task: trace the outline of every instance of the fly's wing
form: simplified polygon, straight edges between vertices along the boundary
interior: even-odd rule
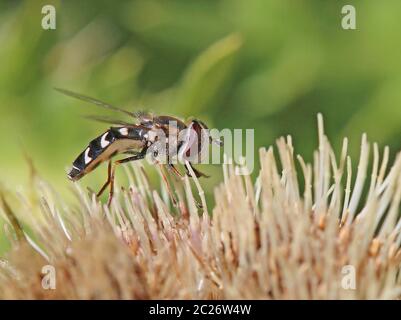
[[[108,109],[120,112],[127,115],[135,117],[135,113],[119,108],[107,103],[94,98],[77,93],[64,89],[58,88],[54,89],[68,96],[73,97],[80,100]]]
[[[152,127],[153,125],[154,117],[151,113],[141,110],[142,111],[138,111],[134,112],[134,117],[138,119],[141,125],[143,125],[147,127]]]
[[[94,98],[64,89],[58,88],[54,89],[68,96],[99,106],[104,108],[122,113],[138,119],[139,123],[145,126],[152,126],[153,119],[153,115],[150,113],[145,111],[141,111],[131,112],[127,110],[116,107],[110,104]],[[131,125],[123,121],[105,118],[94,116],[89,116],[90,119],[97,121],[114,124]]]
[[[87,119],[99,122],[104,123],[115,125],[128,126],[132,126],[133,124],[122,120],[106,117],[99,116],[95,115],[85,115],[84,118]]]

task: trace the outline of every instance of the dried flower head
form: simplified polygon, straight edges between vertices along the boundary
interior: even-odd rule
[[[0,298],[117,299],[375,299],[393,299],[401,297],[401,231],[400,205],[401,193],[401,154],[397,156],[393,165],[389,167],[389,151],[386,147],[381,157],[377,144],[373,144],[373,163],[368,174],[370,144],[364,134],[356,177],[353,179],[351,159],[347,154],[347,140],[344,139],[341,155],[337,158],[323,130],[322,119],[319,115],[319,148],[314,154],[313,164],[306,164],[300,155],[295,158],[291,137],[277,140],[278,162],[272,147],[260,150],[261,171],[254,185],[249,175],[236,175],[234,171],[247,169],[228,165],[223,165],[224,181],[215,191],[216,204],[210,215],[199,180],[194,178],[199,195],[193,195],[188,177],[184,181],[184,187],[176,186],[178,206],[174,207],[169,204],[168,198],[151,187],[140,163],[126,167],[130,188],[119,192],[110,210],[77,187],[77,202],[75,206],[66,205],[48,184],[41,181],[38,186],[38,196],[31,198],[18,193],[18,210],[13,209],[3,197],[3,213],[9,218],[5,228],[13,242],[12,248],[5,258],[0,260]],[[55,268],[55,290],[44,290],[43,283],[46,276],[42,268],[48,264]],[[194,199],[199,196],[204,208],[198,209]]]

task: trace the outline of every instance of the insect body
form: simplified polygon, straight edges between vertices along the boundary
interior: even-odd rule
[[[194,149],[196,155],[201,152],[205,144],[213,142],[222,145],[221,141],[212,139],[210,135],[204,133],[207,128],[205,124],[198,120],[192,120],[188,125],[179,119],[169,116],[154,116],[150,114],[141,112],[135,113],[120,109],[98,100],[62,89],[56,89],[63,93],[100,106],[127,114],[135,118],[139,122],[135,124],[96,117],[90,117],[96,120],[122,125],[118,127],[112,127],[108,130],[90,142],[83,152],[75,160],[68,176],[71,180],[76,181],[95,169],[101,163],[109,161],[108,170],[108,179],[96,196],[100,196],[110,184],[109,205],[112,201],[114,186],[114,173],[117,165],[131,161],[143,159],[150,152],[154,162],[165,166],[178,176],[182,177],[181,173],[177,170],[171,160],[174,155],[186,156],[189,164],[197,177],[207,176],[194,168],[191,163],[192,159],[190,156]],[[131,156],[112,162],[111,158],[118,154],[128,154]],[[160,163],[160,155],[165,156],[166,162]],[[167,185],[171,196],[167,180],[163,173],[163,178]],[[181,139],[176,138],[181,135]]]

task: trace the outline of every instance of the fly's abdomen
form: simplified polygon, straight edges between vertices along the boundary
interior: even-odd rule
[[[68,174],[69,178],[74,181],[78,180],[86,174],[94,169],[101,163],[108,160],[118,153],[134,149],[141,149],[144,145],[144,135],[148,129],[141,127],[133,126],[131,127],[113,127],[101,135],[90,142],[88,146],[77,158],[73,163],[72,168]]]

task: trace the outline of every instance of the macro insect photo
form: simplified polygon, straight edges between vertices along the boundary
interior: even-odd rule
[[[0,300],[145,300],[144,304],[134,305],[145,318],[232,315],[254,317],[268,307],[258,300],[401,300],[401,68],[398,39],[401,31],[401,1],[289,1],[270,0],[166,1],[159,0],[95,1],[20,1],[0,2],[0,134],[2,148],[0,186]]]

